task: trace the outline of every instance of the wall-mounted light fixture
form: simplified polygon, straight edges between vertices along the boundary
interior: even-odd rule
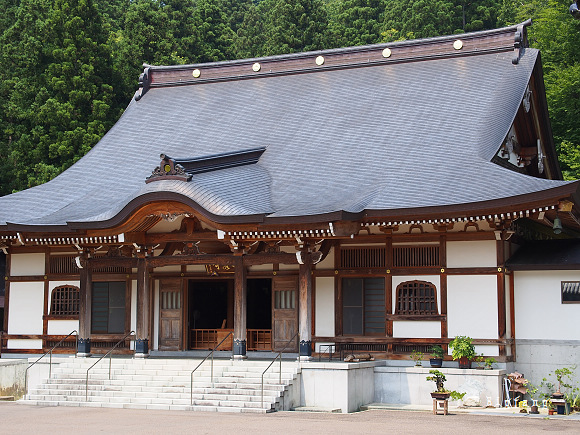
[[[553,230],[554,234],[558,235],[559,234],[562,232],[562,224],[557,212],[556,213],[556,218],[554,219],[553,226]]]

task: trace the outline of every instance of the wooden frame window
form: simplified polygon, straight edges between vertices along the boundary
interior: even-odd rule
[[[93,282],[91,329],[92,333],[97,333],[112,334],[125,332],[126,306],[126,282]]]
[[[576,281],[562,281],[561,284],[561,300],[562,304],[576,303],[580,303],[580,282]]]
[[[382,278],[343,278],[342,283],[343,307],[343,335],[385,335],[386,330],[385,325],[385,280]]]
[[[53,317],[69,317],[71,316],[78,317],[79,313],[79,303],[80,297],[79,288],[75,286],[60,286],[52,289],[50,315]]]
[[[396,291],[396,304],[395,315],[426,316],[438,315],[437,300],[437,291],[435,286],[431,283],[423,281],[407,281],[398,285]]]

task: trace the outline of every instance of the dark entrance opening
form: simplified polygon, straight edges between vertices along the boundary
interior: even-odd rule
[[[247,329],[271,329],[272,325],[272,315],[271,300],[272,284],[271,279],[247,279]]]
[[[188,288],[188,311],[189,327],[192,329],[221,329],[222,327],[231,327],[228,324],[228,295],[229,285],[228,281],[189,281]]]
[[[272,350],[272,279],[248,279],[247,282],[247,349],[254,351],[268,351]]]

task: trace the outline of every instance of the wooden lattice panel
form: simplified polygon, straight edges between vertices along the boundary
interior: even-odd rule
[[[384,268],[386,265],[386,249],[383,247],[342,247],[340,252],[341,262],[341,268]]]
[[[440,262],[439,255],[439,246],[409,246],[393,247],[393,267],[434,267],[439,266]]]
[[[53,316],[79,316],[79,301],[80,297],[79,288],[74,286],[62,286],[55,288],[52,292],[50,314]]]
[[[395,314],[402,315],[437,315],[438,311],[437,306],[436,289],[434,285],[428,282],[420,281],[408,281],[398,285],[396,293],[396,309]]]

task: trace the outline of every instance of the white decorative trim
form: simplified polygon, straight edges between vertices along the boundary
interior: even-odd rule
[[[557,206],[553,205],[551,206],[541,207],[537,209],[530,209],[490,215],[466,216],[449,218],[422,220],[390,221],[380,221],[368,222],[364,224],[366,227],[375,226],[388,226],[405,225],[428,224],[446,224],[460,222],[467,222],[490,221],[490,220],[497,221],[508,219],[514,220],[520,218],[529,217],[537,212],[544,212],[550,210],[555,210]]]

